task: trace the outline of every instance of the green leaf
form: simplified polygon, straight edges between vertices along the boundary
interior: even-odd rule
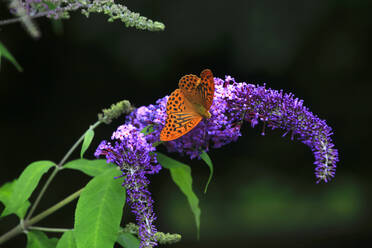
[[[48,1],[43,1],[43,3],[47,5],[49,9],[49,10],[53,10],[56,9],[57,6],[52,2]]]
[[[0,68],[1,66],[1,57],[3,57],[7,59],[15,66],[18,71],[22,72],[23,70],[22,68],[15,59],[6,48],[0,41]]]
[[[192,189],[192,185],[191,168],[187,165],[173,159],[161,153],[157,153],[157,159],[160,164],[165,168],[169,169],[172,179],[187,198],[188,201],[195,218],[196,225],[197,229],[197,235],[199,239],[200,217],[201,211],[199,207],[199,201]]]
[[[208,154],[207,154],[204,150],[200,156],[202,159],[208,166],[210,170],[209,178],[205,187],[204,194],[206,194],[210,181],[211,182],[213,175],[213,170],[214,172],[213,165],[213,164]]]
[[[0,187],[0,201],[2,201],[2,199],[8,199],[10,196],[12,192],[13,188],[12,188],[14,183],[15,183],[16,180],[11,181],[13,182],[7,182]]]
[[[84,139],[81,150],[80,155],[80,156],[82,159],[85,152],[88,148],[92,141],[94,136],[94,131],[92,129],[88,129],[86,133],[85,134]]]
[[[153,126],[155,125],[151,124],[143,128],[140,132],[144,134],[145,136],[155,131],[154,127]]]
[[[8,205],[11,198],[11,196],[13,192],[13,187],[16,181],[16,180],[11,181],[13,182],[8,182],[4,184],[0,187],[0,202],[1,202],[6,206]]]
[[[74,231],[72,230],[64,233],[57,244],[56,248],[77,248],[76,243],[74,235]]]
[[[123,233],[119,234],[117,241],[122,247],[127,248],[138,248],[140,244],[140,242],[133,234],[129,233]]]
[[[1,202],[6,206],[8,205],[11,199],[11,196],[13,192],[13,187],[16,181],[16,180],[11,181],[13,182],[8,182],[4,184],[4,185],[0,187],[0,202]],[[23,219],[30,205],[30,201],[26,201],[19,210],[18,210],[14,213],[21,219]],[[1,214],[0,217],[6,216],[5,215],[5,214]]]
[[[122,180],[113,178],[121,174],[117,169],[110,169],[100,175],[93,178],[86,186],[82,192],[77,204],[75,215],[75,228],[74,228],[77,247],[82,248],[112,248],[118,236],[125,198],[125,189],[121,186]]]
[[[101,174],[106,171],[114,168],[112,164],[108,164],[106,160],[102,159],[93,160],[81,159],[76,159],[78,160],[73,160],[65,164],[64,168],[78,170],[88,175],[93,177]]]
[[[30,201],[27,200],[27,201],[22,204],[20,208],[15,211],[15,213],[20,219],[24,219],[25,215],[26,215],[27,211],[29,208],[31,204]]]
[[[35,189],[38,184],[40,179],[44,173],[46,173],[49,169],[55,165],[55,163],[51,161],[36,161],[27,166],[20,176],[14,184],[12,194],[8,204],[5,208],[4,212],[1,214],[4,216],[13,213],[19,213],[20,209],[24,207],[24,205]]]
[[[57,238],[51,238],[49,239],[46,234],[40,231],[36,231],[35,229],[35,231],[31,231],[27,232],[27,248],[55,248],[57,244],[58,240]]]

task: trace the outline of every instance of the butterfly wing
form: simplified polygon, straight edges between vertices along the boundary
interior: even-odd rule
[[[180,89],[176,89],[169,97],[167,103],[167,117],[165,125],[161,132],[160,137],[160,141],[170,141],[178,138],[189,132],[191,130],[202,120],[202,116],[201,116],[192,108],[192,104],[186,99],[183,93]]]
[[[183,76],[179,82],[179,87],[190,102],[202,105],[207,110],[209,110],[213,102],[214,92],[214,79],[211,70],[205,69],[200,73],[201,78],[197,77],[197,76],[192,74]]]
[[[199,86],[198,85],[198,90],[200,93],[204,102],[203,106],[208,110],[209,110],[213,102],[214,94],[215,90],[214,79],[212,71],[210,69],[206,69],[202,71],[200,75],[201,79],[201,82]]]

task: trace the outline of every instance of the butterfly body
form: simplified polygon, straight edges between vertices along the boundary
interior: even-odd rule
[[[208,69],[202,71],[201,78],[191,74],[182,77],[179,82],[179,88],[172,92],[168,99],[167,106],[167,117],[165,125],[161,132],[160,137],[160,141],[170,141],[179,138],[190,131],[204,118],[208,119],[212,117],[209,111],[212,104],[214,95],[214,80],[212,72]]]
[[[202,105],[197,103],[193,103],[193,107],[195,111],[196,112],[201,116],[204,118],[208,119],[211,118],[211,115],[209,111]]]

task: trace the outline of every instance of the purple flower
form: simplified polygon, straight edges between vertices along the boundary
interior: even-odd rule
[[[289,133],[292,140],[297,139],[311,148],[315,156],[315,160],[314,164],[316,165],[315,174],[318,182],[322,181],[327,182],[334,176],[336,167],[336,162],[338,162],[338,151],[334,148],[331,137],[333,133],[331,127],[328,126],[325,121],[316,116],[303,105],[303,100],[294,97],[293,93],[284,93],[280,91],[270,89],[266,89],[265,85],[261,86],[242,83],[239,84],[235,83],[228,86],[232,88],[234,97],[229,101],[233,109],[236,109],[237,112],[244,112],[244,119],[250,122],[254,127],[259,121],[263,121],[263,136],[265,133],[265,127],[269,127],[272,129],[279,128],[285,130],[284,136]]]
[[[169,152],[175,152],[188,155],[191,159],[198,158],[203,150],[207,151],[211,148],[218,148],[236,140],[241,135],[240,128],[244,120],[248,121],[254,128],[261,120],[263,124],[262,135],[266,135],[264,130],[268,127],[272,129],[279,128],[285,131],[283,136],[290,133],[292,140],[297,139],[310,147],[314,153],[316,166],[315,173],[318,182],[322,181],[327,182],[334,176],[338,154],[331,140],[332,129],[321,119],[308,110],[303,104],[303,100],[298,99],[291,93],[286,93],[257,85],[236,82],[231,76],[226,76],[225,80],[215,78],[215,94],[213,104],[210,110],[212,117],[202,121],[190,132],[176,140],[164,143]],[[168,97],[167,96],[158,100],[155,105],[140,108],[130,114],[126,121],[140,130],[149,125],[153,125],[154,132],[145,137],[150,144],[159,141],[159,134],[164,125],[166,117],[166,105]]]
[[[72,11],[78,9],[84,5],[78,1],[75,2],[66,0],[50,0],[46,1],[38,0],[18,0],[17,3],[10,6],[10,13],[21,16],[26,15],[32,17],[38,15],[45,15],[49,18],[58,19],[62,18],[66,18],[67,11]]]
[[[303,101],[297,98],[291,93],[286,93],[261,86],[257,85],[235,82],[234,78],[228,76],[223,80],[215,77],[215,95],[210,111],[212,118],[204,119],[192,130],[188,133],[175,140],[163,143],[169,152],[177,152],[188,156],[192,159],[199,158],[202,151],[212,148],[218,148],[231,142],[236,141],[241,134],[240,129],[244,121],[248,121],[254,128],[259,122],[263,122],[262,135],[265,135],[265,128],[275,129],[279,128],[284,130],[283,136],[289,134],[292,140],[296,139],[310,147],[315,157],[315,174],[318,182],[322,181],[327,182],[335,175],[336,164],[338,160],[338,151],[334,147],[331,137],[332,130],[325,121],[316,116],[303,105]],[[145,175],[157,173],[160,169],[154,153],[155,149],[152,144],[159,141],[160,132],[164,126],[166,118],[166,107],[168,95],[156,101],[156,105],[143,106],[135,110],[128,116],[124,125],[119,127],[112,135],[112,139],[116,141],[114,146],[103,140],[96,152],[96,156],[105,155],[108,161],[115,163],[122,169],[125,180],[124,184],[128,193],[128,201],[137,217],[140,228],[141,247],[151,247],[156,245],[153,234],[157,231],[152,223],[156,218],[153,212],[151,195],[147,188],[149,181]],[[139,132],[149,125],[153,131],[146,135]]]
[[[44,2],[41,0],[19,0],[17,8],[10,10],[14,13],[12,14],[22,14],[25,10],[25,14],[30,15],[28,16],[33,16],[40,12],[50,11],[50,9],[48,5]],[[49,1],[52,2],[50,3],[57,4],[58,2]],[[23,10],[20,10],[20,8],[23,8]],[[22,13],[18,13],[18,12],[22,12]]]
[[[116,140],[114,145],[103,140],[94,154],[98,157],[102,155],[106,156],[108,162],[116,163],[121,169],[123,173],[122,175],[125,179],[123,185],[127,191],[127,201],[130,205],[139,225],[139,235],[141,239],[141,247],[152,247],[157,244],[154,238],[154,236],[157,231],[153,223],[156,218],[153,212],[153,202],[150,191],[146,188],[150,182],[147,177],[148,174],[158,173],[161,167],[158,163],[154,154],[155,149],[151,144],[147,142],[142,133],[129,123],[121,126],[112,134],[112,139]]]

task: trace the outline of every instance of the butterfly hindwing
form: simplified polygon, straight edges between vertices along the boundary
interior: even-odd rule
[[[214,79],[211,70],[205,69],[200,73],[201,79],[195,75],[189,74],[191,75],[186,75],[181,78],[179,82],[179,87],[190,102],[202,105],[205,109],[209,110],[213,102],[214,92]]]
[[[201,82],[200,78],[195,75],[191,74],[190,74],[182,77],[179,81],[179,87],[185,96],[190,102],[195,103],[201,104],[202,100],[199,94],[198,95],[197,87],[200,83]]]
[[[160,141],[168,141],[176,139],[187,133],[195,127],[202,119],[200,115],[194,111],[191,104],[184,96],[184,95],[180,89],[176,89],[170,96],[167,103],[167,117],[165,125],[161,132],[160,137]]]
[[[201,72],[200,77],[201,77],[201,81],[197,88],[197,89],[203,100],[202,105],[208,110],[209,110],[213,102],[215,88],[214,83],[214,79],[213,74],[210,69],[206,69]]]

